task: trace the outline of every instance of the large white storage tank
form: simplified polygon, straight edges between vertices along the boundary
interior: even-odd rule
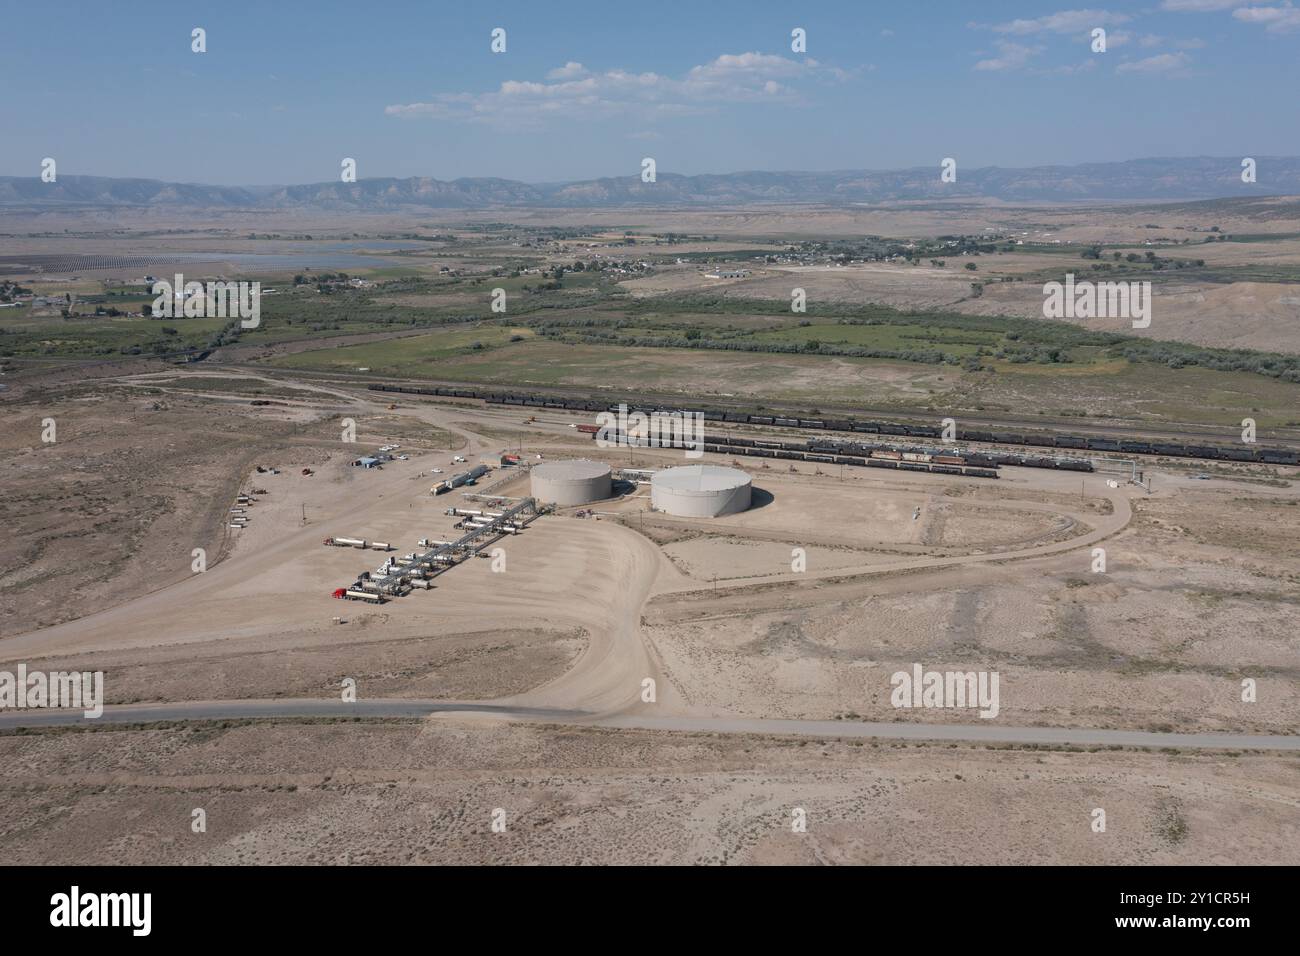
[[[749,508],[751,503],[752,479],[747,473],[735,468],[710,465],[691,465],[668,469],[655,473],[651,482],[651,504],[655,510],[682,517],[714,517],[741,512]]]
[[[531,468],[531,495],[540,503],[553,503],[559,507],[579,505],[610,498],[612,494],[611,469],[609,465],[584,459],[542,463]]]

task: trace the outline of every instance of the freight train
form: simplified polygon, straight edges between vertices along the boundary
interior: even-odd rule
[[[702,446],[703,452],[829,464],[892,469],[998,479],[997,465],[990,456],[975,454],[954,455],[919,451],[905,451],[889,447],[857,443],[811,442],[769,442],[727,437],[719,443],[705,442]],[[615,431],[605,436],[606,440],[619,446],[649,447],[648,439],[628,438]],[[686,448],[687,443],[677,438],[656,439],[655,447]],[[1091,462],[1075,459],[1082,467],[1074,470],[1092,471]]]
[[[1147,455],[1291,465],[1300,464],[1300,452],[1290,449],[1254,446],[1228,447],[1200,444],[1063,435],[1047,435],[985,430],[957,429],[955,437],[959,442],[1047,447],[1126,455]],[[701,414],[706,422],[776,426],[912,438],[939,438],[942,430],[938,426],[908,425],[879,421],[825,418],[811,419],[688,406],[668,407],[629,401],[622,404],[629,412],[638,411],[646,414],[682,412]],[[594,412],[617,411],[621,404],[603,400],[589,400],[553,397],[480,388],[403,386],[371,383],[370,390],[476,399],[495,404]],[[1033,467],[1057,467],[1039,464],[1039,457],[1031,455],[1002,455],[1002,464],[1017,464]]]

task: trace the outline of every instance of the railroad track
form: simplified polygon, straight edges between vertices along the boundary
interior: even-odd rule
[[[1288,465],[1300,465],[1300,449],[1273,445],[1243,444],[1207,445],[1181,438],[1177,443],[1148,438],[1104,438],[1091,435],[1065,435],[1053,432],[989,431],[953,426],[953,433],[944,437],[938,424],[910,425],[893,420],[837,419],[827,416],[810,419],[763,409],[760,413],[708,405],[667,404],[638,404],[630,397],[605,395],[595,399],[572,399],[527,392],[499,392],[498,388],[385,384],[371,384],[366,388],[386,394],[431,395],[436,397],[481,400],[487,403],[529,409],[550,408],[598,414],[622,405],[630,411],[699,414],[709,429],[745,424],[810,430],[813,434],[850,433],[856,436],[880,436],[883,441],[904,439],[1050,448],[1106,455],[1149,455],[1192,459]],[[1061,467],[1032,455],[1003,455],[1000,463],[1044,467]]]
[[[610,389],[528,385],[526,389],[512,386],[432,380],[398,380],[352,373],[269,369],[253,363],[206,363],[205,368],[220,365],[302,380],[318,380],[368,389],[373,385],[522,393],[561,400],[608,401],[621,397],[631,405],[708,407],[739,412],[753,410],[758,402],[753,399],[721,399],[711,396],[695,397],[647,392],[615,392]],[[964,429],[983,428],[1022,433],[1054,434],[1064,432],[1085,437],[1166,441],[1170,443],[1240,444],[1239,430],[1226,430],[1219,426],[1196,423],[1150,423],[1120,420],[1103,423],[1053,416],[1000,416],[960,412],[955,415]],[[906,425],[933,425],[943,415],[898,408],[819,403],[820,418],[878,418]],[[1273,428],[1267,439],[1268,445],[1300,451],[1300,427]],[[790,416],[807,417],[807,413],[787,404]]]
[[[960,441],[1052,447],[1133,455],[1155,454],[1199,460],[1259,460],[1210,454],[1182,454],[1174,452],[1146,452],[1124,447],[1090,447],[1092,440],[1177,445],[1217,445],[1226,448],[1241,448],[1240,435],[1217,426],[1194,423],[1149,423],[1122,421],[1081,423],[1077,419],[1047,416],[1032,418],[965,414],[959,412],[961,427],[967,436],[985,429],[1029,439],[1021,441],[958,436]],[[468,393],[462,397],[474,399],[489,392],[521,394],[559,401],[610,402],[612,390],[529,385],[526,394],[511,387],[424,380],[394,380],[352,373],[271,369],[257,363],[201,361],[201,368],[253,371],[268,377],[320,382],[378,390],[451,388]],[[933,423],[941,416],[904,409],[818,403],[822,421],[849,414],[851,422],[867,417],[901,425],[908,431],[888,433],[900,437],[934,438],[935,434],[909,431],[916,428],[938,432]],[[686,397],[633,391],[615,396],[631,406],[709,408],[732,413],[748,413],[757,406],[755,400]],[[1275,428],[1267,438],[1268,447],[1296,453],[1296,459],[1266,462],[1287,465],[1300,462],[1300,428]],[[87,367],[143,360],[194,356],[196,350],[185,350],[158,356],[120,356],[103,360],[62,360],[65,364]],[[807,413],[788,407],[788,413],[750,417],[772,418],[772,422],[762,421],[750,424],[772,424],[779,418],[797,428]],[[1055,437],[1063,432],[1085,440],[1085,445],[1059,445]],[[45,364],[42,360],[9,359],[24,364]]]

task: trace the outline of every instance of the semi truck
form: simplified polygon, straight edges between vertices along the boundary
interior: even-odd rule
[[[455,475],[450,478],[440,482],[431,489],[432,493],[436,495],[445,493],[463,485],[471,483],[489,472],[489,468],[484,465],[478,465],[466,472]]]

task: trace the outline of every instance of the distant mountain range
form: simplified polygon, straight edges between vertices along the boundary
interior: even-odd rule
[[[956,182],[941,183],[939,166],[887,171],[787,172],[750,172],[689,176],[660,172],[656,183],[643,183],[638,175],[553,184],[532,184],[497,178],[466,178],[444,181],[428,177],[363,179],[355,183],[329,182],[292,186],[230,187],[61,174],[53,184],[36,178],[0,177],[0,208],[41,210],[119,207],[173,207],[243,209],[318,209],[328,211],[384,211],[411,208],[473,209],[530,206],[585,208],[629,206],[716,206],[753,203],[793,203],[846,204],[917,200],[992,199],[1012,202],[1138,200],[1191,200],[1300,194],[1300,157],[1257,157],[1257,182],[1248,185],[1241,180],[1241,158],[1199,157],[1137,160],[1067,166],[958,168]]]

